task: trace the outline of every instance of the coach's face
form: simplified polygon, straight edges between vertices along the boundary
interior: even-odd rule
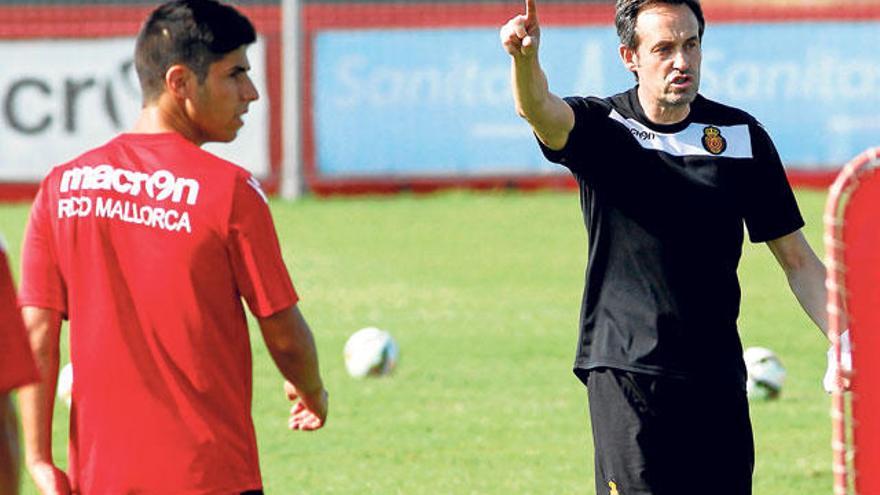
[[[249,104],[258,99],[259,95],[248,73],[250,66],[246,53],[247,46],[242,46],[210,65],[206,79],[199,85],[193,96],[187,103],[189,116],[197,131],[199,144],[206,142],[227,142],[232,141],[243,124],[242,115],[247,112]]]
[[[658,3],[647,7],[639,12],[636,22],[636,49],[621,46],[621,55],[627,68],[638,74],[640,100],[644,106],[656,106],[660,113],[687,115],[689,105],[697,95],[699,84],[701,60],[702,56],[698,21],[692,10],[684,4],[668,4]]]

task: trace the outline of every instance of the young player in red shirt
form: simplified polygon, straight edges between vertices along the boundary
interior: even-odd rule
[[[67,482],[74,493],[210,494],[259,493],[262,486],[251,409],[252,378],[251,350],[242,297],[258,321],[266,344],[283,377],[289,397],[296,401],[289,420],[290,429],[311,430],[323,427],[327,412],[327,394],[321,381],[312,334],[296,305],[298,299],[281,256],[270,212],[258,182],[246,170],[201,150],[202,143],[233,141],[250,104],[259,97],[250,77],[246,48],[256,40],[252,23],[232,7],[209,0],[176,0],[158,7],[143,25],[137,41],[135,61],[145,104],[133,131],[54,169],[42,183],[31,213],[25,240],[21,304],[45,381],[21,393],[28,468],[43,494],[67,493]],[[62,318],[70,319],[71,360],[75,373],[71,407],[70,464],[67,476],[53,465],[51,453],[51,410],[58,364],[59,329]]]
[[[3,356],[0,360],[0,493],[12,495],[18,493],[19,483],[19,462],[17,420],[9,393],[16,388],[37,381],[39,377],[17,305],[14,284],[10,272],[4,244],[0,238],[0,352]]]

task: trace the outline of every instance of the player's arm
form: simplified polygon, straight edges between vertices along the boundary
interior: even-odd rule
[[[70,489],[66,475],[54,465],[52,454],[52,426],[54,398],[59,366],[59,346],[62,316],[58,311],[34,307],[23,307],[22,314],[34,356],[41,378],[39,382],[21,388],[18,395],[21,412],[25,451],[25,463],[41,494],[45,495],[70,494]]]
[[[529,122],[538,138],[550,149],[559,150],[564,147],[575,122],[574,112],[564,100],[549,91],[547,79],[540,65],[538,54],[540,31],[535,0],[526,0],[526,15],[518,15],[509,20],[500,30],[501,43],[507,52],[512,57],[511,74],[512,89],[517,113]]]
[[[285,390],[291,400],[296,401],[291,411],[289,427],[296,430],[315,430],[321,428],[326,420],[328,409],[328,395],[325,389],[320,375],[317,351],[312,333],[307,323],[295,304],[268,317],[257,317],[265,343],[276,365],[286,380]]]
[[[17,426],[17,419],[10,395],[6,392],[0,392],[0,493],[13,495],[18,493],[19,483],[19,448]]]

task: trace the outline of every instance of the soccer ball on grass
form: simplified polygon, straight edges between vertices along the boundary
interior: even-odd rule
[[[747,394],[750,399],[774,399],[779,397],[786,377],[786,370],[774,352],[766,348],[760,347],[751,347],[746,349],[743,356],[747,372]]]
[[[57,383],[57,397],[61,402],[65,403],[68,408],[71,406],[73,379],[73,369],[71,363],[67,363],[60,371]]]
[[[346,369],[351,376],[357,378],[363,378],[369,376],[383,376],[391,373],[396,366],[399,356],[399,348],[393,337],[386,331],[373,327],[368,327],[359,330],[349,337],[344,347],[344,357]]]

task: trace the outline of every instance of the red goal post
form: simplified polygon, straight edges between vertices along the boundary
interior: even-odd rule
[[[845,166],[830,189],[824,216],[828,298],[829,334],[835,358],[840,363],[840,336],[847,321],[852,345],[852,365],[853,373],[849,398],[840,391],[832,393],[832,437],[834,485],[834,495],[846,495],[852,487],[857,495],[871,495],[880,493],[880,478],[876,468],[880,462],[880,368],[872,355],[880,346],[880,287],[880,179],[880,146],[863,152]]]

